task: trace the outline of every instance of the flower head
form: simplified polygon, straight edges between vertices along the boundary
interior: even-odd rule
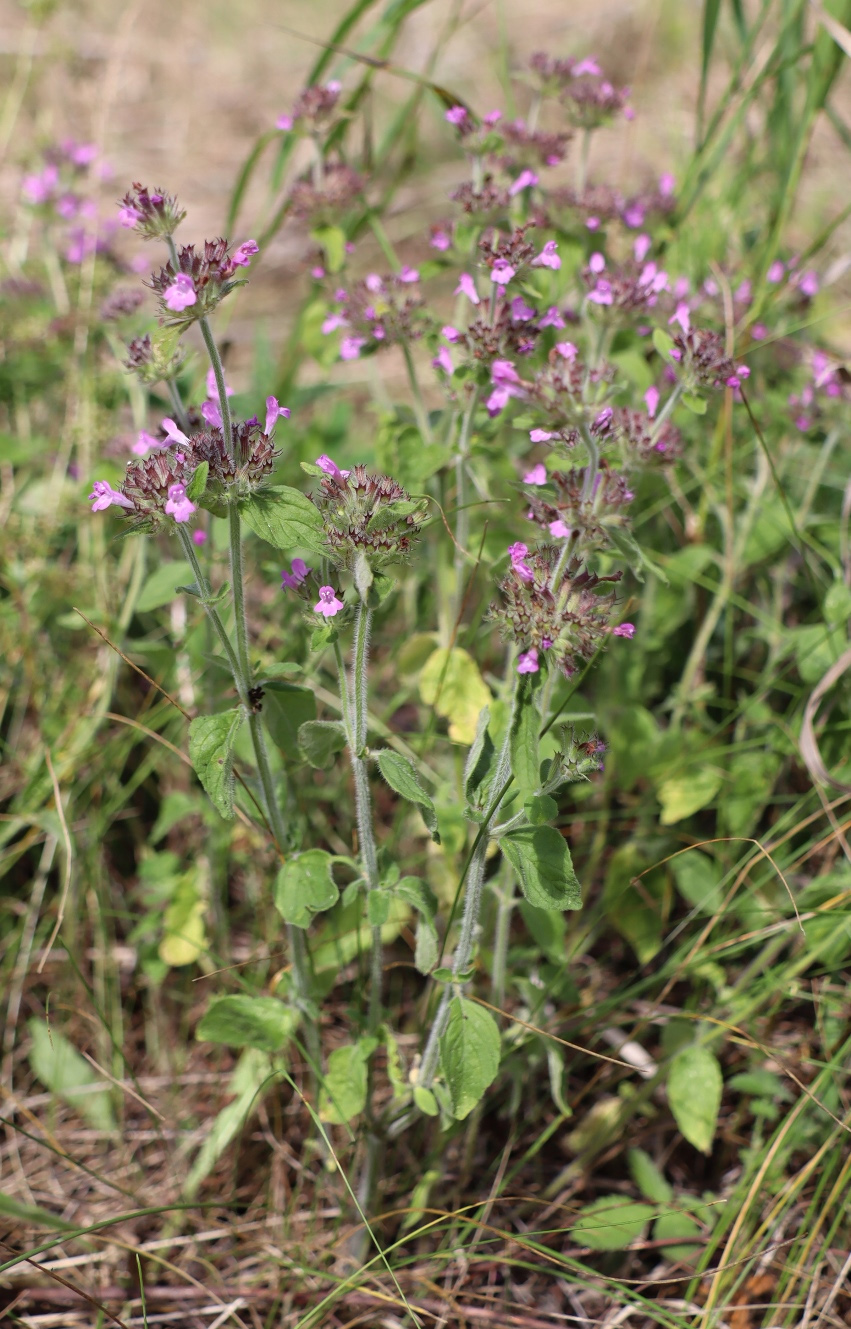
[[[512,197],[517,195],[525,189],[533,187],[539,183],[539,177],[535,172],[529,169],[524,169],[509,188],[509,193]]]
[[[536,486],[541,486],[547,483],[547,473],[545,465],[539,462],[523,475],[523,483]]]
[[[299,558],[292,559],[291,570],[288,574],[284,569],[281,573],[282,583],[282,588],[298,589],[311,571],[311,570],[303,560]]]
[[[185,210],[181,209],[176,198],[160,190],[152,191],[135,181],[131,188],[120,202],[119,221],[122,226],[134,230],[146,239],[155,239],[171,236],[185,216]]]
[[[475,305],[480,304],[480,298],[477,292],[473,278],[468,273],[462,273],[457,286],[453,294],[463,294]]]
[[[235,267],[239,266],[248,267],[253,256],[259,252],[259,246],[253,239],[249,239],[238,246],[231,256],[231,262]]]
[[[167,438],[171,442],[188,445],[190,441],[187,435],[181,431],[173,419],[166,417],[161,422]]]
[[[546,242],[540,254],[532,260],[531,267],[547,267],[553,270],[559,270],[561,267],[561,259],[558,255],[557,250],[557,241],[551,240]]]
[[[173,281],[163,292],[164,305],[170,310],[180,312],[193,305],[197,302],[197,296],[191,276],[179,272]]]
[[[531,674],[539,671],[539,664],[538,651],[535,647],[531,647],[528,651],[519,654],[517,667],[517,673],[522,674]]]
[[[150,450],[159,448],[163,446],[160,440],[144,430],[141,430],[131,450],[136,456],[145,456]]]
[[[332,586],[321,586],[319,592],[319,600],[314,606],[314,611],[328,618],[334,616],[345,607],[343,601],[339,599]]]
[[[625,638],[632,639],[635,634],[635,628],[634,624],[626,622],[619,625],[612,630],[612,635]]]
[[[184,483],[176,482],[169,487],[167,500],[164,507],[166,513],[174,516],[176,522],[181,523],[186,522],[196,510],[196,506],[187,497]]]
[[[207,540],[207,533],[200,528],[193,531],[192,537],[193,543],[197,546],[201,546],[205,544]]]
[[[348,477],[351,471],[346,470],[341,470],[333,460],[327,454],[323,454],[317,458],[315,463],[324,473],[333,477],[341,481]]]

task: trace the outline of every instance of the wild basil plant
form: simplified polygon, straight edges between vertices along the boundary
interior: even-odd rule
[[[579,910],[582,900],[566,837],[557,824],[568,785],[595,777],[605,749],[599,737],[559,723],[575,689],[604,648],[627,652],[637,627],[626,616],[626,598],[658,567],[637,540],[631,516],[639,489],[657,494],[673,483],[684,444],[676,421],[700,422],[712,401],[739,396],[749,371],[730,354],[719,284],[670,273],[663,262],[677,197],[672,176],[631,199],[589,177],[591,139],[598,127],[631,112],[626,92],[607,82],[596,62],[535,56],[527,73],[529,111],[525,121],[452,104],[444,113],[468,164],[450,216],[432,225],[416,267],[400,260],[373,216],[387,270],[365,270],[357,254],[369,208],[365,178],[337,153],[341,84],[307,88],[278,128],[309,140],[310,160],[291,188],[291,215],[307,227],[318,354],[339,338],[338,359],[351,363],[390,354],[405,368],[411,401],[385,410],[377,436],[378,471],[357,437],[343,455],[302,463],[308,486],[289,459],[288,437],[300,425],[270,392],[258,415],[236,420],[211,319],[259,254],[255,241],[178,246],[174,237],[184,214],[174,197],[135,184],[120,204],[119,222],[167,248],[169,260],[148,282],[158,301],[159,327],[131,340],[125,363],[147,389],[164,382],[173,409],[154,432],[142,431],[120,488],[94,481],[93,509],[119,508],[127,531],[178,540],[195,578],[182,592],[200,603],[231,675],[236,705],[191,719],[188,750],[197,775],[222,817],[262,821],[281,862],[270,890],[286,925],[289,977],[273,996],[215,997],[199,1036],[279,1052],[293,1036],[304,1039],[322,1119],[341,1124],[365,1113],[368,1141],[359,1197],[370,1200],[381,1146],[422,1113],[449,1122],[469,1116],[499,1072],[502,1036],[489,1005],[502,1005],[515,890],[533,911]],[[374,628],[389,625],[401,595],[414,597],[428,616],[417,663],[420,696],[432,712],[422,744],[376,722],[369,651]],[[325,1055],[320,1002],[336,978],[311,955],[311,937],[327,912],[356,908],[369,957],[360,1036]],[[245,605],[244,528],[286,556],[279,613],[310,624],[310,660],[255,663]],[[287,819],[287,787],[299,762],[323,772],[328,788],[352,791],[357,849],[334,853]],[[281,682],[308,665],[314,679],[327,667],[337,675],[339,718],[306,719],[281,764],[270,762],[264,708]],[[425,978],[418,1053],[405,1068],[396,1041],[400,1015],[385,999],[385,967],[412,919],[413,964]],[[386,818],[376,815],[375,793],[382,783],[415,812],[434,841],[412,865],[388,852]],[[455,801],[464,806],[455,909],[433,891],[427,868],[441,841],[442,812]],[[197,409],[180,397],[185,337],[196,324],[208,356],[207,398]],[[227,524],[230,579],[213,586],[209,570],[209,522]],[[243,726],[250,736],[254,768],[236,792],[233,749]],[[573,152],[576,183],[547,189],[541,178]],[[476,997],[483,949],[490,950],[489,1003]],[[326,773],[345,760],[352,779],[342,786]],[[453,747],[436,733],[445,718]]]

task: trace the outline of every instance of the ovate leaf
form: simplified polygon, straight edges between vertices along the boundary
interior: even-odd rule
[[[440,844],[436,811],[432,800],[422,787],[415,769],[410,761],[398,753],[388,750],[382,750],[377,753],[377,762],[382,775],[392,789],[406,799],[419,807],[424,821],[434,841]]]
[[[419,681],[419,689],[423,702],[449,721],[449,737],[454,741],[468,745],[474,742],[480,710],[491,702],[491,695],[472,656],[467,651],[457,648],[440,648],[433,653],[422,670]]]
[[[197,1040],[224,1044],[234,1047],[249,1047],[268,1052],[278,1052],[285,1046],[298,1024],[298,1012],[277,998],[236,994],[213,999],[196,1030]]]
[[[500,1033],[493,1016],[483,1007],[467,999],[456,997],[451,1002],[449,1020],[440,1041],[440,1062],[451,1100],[453,1114],[459,1121],[470,1114],[498,1073],[500,1054]]]
[[[249,1116],[257,1107],[263,1094],[276,1082],[269,1056],[250,1047],[242,1055],[227,1086],[227,1093],[236,1096],[216,1116],[185,1182],[182,1193],[188,1200],[192,1198],[221,1155],[242,1128]]]
[[[213,805],[226,821],[232,821],[235,814],[233,804],[233,746],[245,715],[243,708],[238,705],[233,711],[221,711],[219,715],[200,715],[189,722],[189,758],[199,779],[209,795]]]
[[[186,873],[179,880],[177,889],[164,915],[164,935],[159,945],[158,952],[160,959],[169,966],[176,967],[194,963],[206,947],[205,915],[205,902],[198,886],[198,881],[195,873]]]
[[[649,1155],[643,1149],[633,1148],[628,1151],[628,1166],[634,1182],[644,1198],[656,1204],[668,1204],[673,1196],[673,1189]]]
[[[315,553],[322,553],[324,549],[323,524],[318,510],[312,502],[298,490],[285,486],[263,489],[240,501],[240,513],[247,526],[256,534],[278,549],[288,551],[298,548],[308,549]]]
[[[527,825],[505,835],[499,841],[503,854],[517,873],[524,896],[531,905],[544,909],[579,909],[582,903],[580,887],[573,868],[570,852],[565,840],[554,827],[543,825]]]
[[[339,722],[310,720],[301,724],[298,731],[298,749],[314,769],[328,769],[333,765],[335,756],[346,746],[346,734],[344,726]]]
[[[33,1073],[49,1090],[70,1105],[95,1129],[110,1130],[116,1126],[109,1090],[91,1088],[102,1078],[80,1054],[66,1037],[42,1020],[34,1017],[27,1022],[31,1041],[29,1060]]]
[[[175,599],[181,583],[191,582],[194,574],[188,561],[181,560],[161,563],[145,581],[135,606],[136,612],[148,612],[162,607]]]
[[[535,705],[531,681],[528,675],[522,678],[519,684],[516,703],[512,718],[510,739],[511,769],[522,798],[530,797],[537,792],[540,782],[539,744],[540,716]]]
[[[274,901],[285,922],[305,929],[309,925],[314,914],[332,908],[339,898],[339,891],[331,873],[332,856],[325,851],[318,849],[312,849],[293,856],[279,869],[274,888]]]
[[[320,1092],[319,1113],[321,1120],[332,1124],[345,1124],[361,1113],[366,1106],[367,1092],[367,1062],[378,1041],[373,1038],[367,1038],[337,1049],[329,1056],[327,1069]]]
[[[706,1154],[710,1153],[720,1107],[723,1083],[721,1068],[717,1059],[707,1048],[694,1044],[683,1048],[672,1060],[667,1079],[668,1100],[678,1126],[684,1137],[696,1148]]]
[[[302,686],[275,680],[265,684],[263,703],[263,717],[273,741],[283,754],[291,760],[295,758],[298,747],[299,732],[303,725],[316,719],[316,699],[312,689]]]
[[[704,807],[712,801],[721,787],[722,779],[721,773],[707,767],[702,769],[694,768],[685,775],[666,780],[659,787],[657,793],[663,809],[660,819],[661,825],[672,825],[686,818]]]
[[[655,1212],[652,1206],[627,1200],[620,1196],[611,1195],[602,1197],[580,1210],[578,1219],[573,1226],[571,1235],[576,1242],[597,1251],[613,1251],[625,1249],[634,1241],[642,1237]]]

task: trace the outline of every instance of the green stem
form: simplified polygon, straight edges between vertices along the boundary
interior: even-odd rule
[[[241,518],[236,501],[228,504],[228,515],[230,542],[230,561],[237,657],[247,693],[252,684],[251,669],[248,651],[248,640],[243,577],[241,529]]]
[[[216,381],[219,398],[223,437],[228,450],[232,452],[233,444],[230,414],[223,367],[207,317],[202,317],[199,321],[199,325],[211,363]]]
[[[475,389],[462,419],[459,436],[455,467],[456,473],[456,521],[455,538],[456,614],[463,598],[465,564],[467,560],[467,546],[469,538],[469,508],[467,478],[467,465],[470,453],[470,436],[474,417],[479,398],[479,390]]]
[[[510,769],[510,743],[517,698],[517,685],[515,677],[510,714],[492,785],[499,793],[480,831],[469,864],[460,933],[452,964],[452,982],[445,983],[443,993],[425,1047],[417,1081],[420,1087],[429,1088],[436,1072],[439,1054],[439,1043],[449,1017],[449,1007],[454,991],[471,960],[477,936],[482,901],[488,844],[499,806],[506,790]]]
[[[492,968],[492,988],[493,1004],[500,1007],[504,1004],[506,983],[507,959],[511,915],[514,907],[514,877],[512,871],[507,871],[507,881],[504,887],[499,891]]]
[[[190,425],[188,414],[176,383],[172,378],[167,381],[167,388],[175,415],[175,419],[182,430],[188,433]]]
[[[433,437],[410,348],[407,343],[403,343],[402,347],[408,376],[414,401],[414,411],[418,427],[424,442],[428,445],[432,443]]]
[[[212,596],[211,587],[201,568],[192,539],[184,523],[176,523],[176,528],[186,556],[192,568],[205,610],[227,656],[236,689],[242,704],[248,708],[247,689],[233,645],[216,606],[210,602]]]

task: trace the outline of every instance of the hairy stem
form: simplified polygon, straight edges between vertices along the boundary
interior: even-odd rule
[[[440,1040],[446,1025],[454,989],[469,965],[475,944],[482,901],[488,844],[501,801],[505,794],[510,773],[510,743],[517,698],[516,679],[512,695],[511,711],[497,765],[492,787],[498,791],[485,822],[480,828],[476,843],[468,868],[460,935],[453,959],[452,968],[453,981],[446,984],[425,1046],[417,1083],[424,1088],[429,1088],[437,1070]]]
[[[223,437],[228,450],[232,452],[233,442],[229,406],[222,362],[207,318],[203,317],[199,321],[199,325],[211,363],[216,381],[219,398]]]
[[[412,355],[408,344],[403,342],[402,347],[409,381],[414,402],[414,411],[418,428],[425,444],[430,445],[433,440],[431,429]]]
[[[167,380],[167,387],[177,423],[184,432],[188,432],[190,427],[188,414],[175,381],[172,379]]]
[[[463,598],[465,565],[467,558],[467,546],[469,539],[469,509],[467,475],[467,467],[470,450],[470,438],[475,411],[479,400],[479,393],[477,389],[472,395],[463,417],[459,434],[455,467],[456,475],[455,572],[456,582],[455,593],[457,614]]]

